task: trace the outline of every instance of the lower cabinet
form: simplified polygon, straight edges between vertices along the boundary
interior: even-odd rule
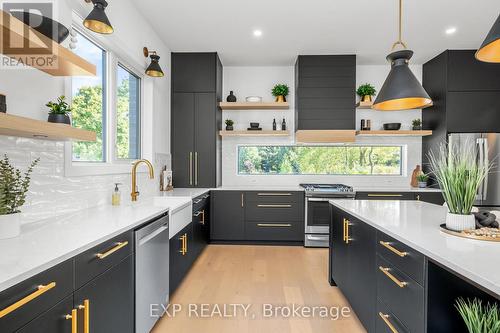
[[[193,238],[193,225],[191,222],[190,224],[180,231],[180,232],[170,239],[170,256],[169,273],[170,277],[169,282],[169,290],[171,295],[176,290],[189,270],[193,261],[194,261],[191,254],[190,248]]]
[[[211,198],[212,215],[210,232],[211,236],[211,240],[220,241],[240,241],[245,239],[244,204],[245,206],[245,193],[240,191],[212,191]]]
[[[23,333],[43,332],[52,333],[76,333],[72,329],[72,324],[75,318],[69,317],[72,315],[73,303],[73,296],[71,295],[60,302],[43,314],[16,332]]]
[[[374,191],[370,192],[356,192],[356,200],[414,200],[426,202],[441,205],[445,202],[443,197],[442,192],[438,191],[434,192],[429,191],[401,192],[389,192]]]
[[[209,241],[210,235],[210,195],[206,194],[193,200],[193,241],[191,247],[193,254],[195,260],[203,251],[207,245]]]

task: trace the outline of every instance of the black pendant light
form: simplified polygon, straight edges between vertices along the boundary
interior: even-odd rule
[[[105,10],[108,4],[105,0],[84,0],[88,3],[92,2],[94,6],[93,10],[92,10],[83,23],[85,27],[92,31],[103,34],[111,34],[114,30],[105,12]]]
[[[476,59],[484,62],[495,63],[500,63],[500,16],[499,16],[482,44],[480,48],[475,55]]]
[[[402,40],[402,0],[399,0],[399,40],[392,45],[393,52],[397,45],[401,45],[404,49],[390,53],[386,58],[391,64],[391,70],[382,87],[372,107],[373,109],[383,111],[394,111],[425,108],[432,105],[432,100],[422,86],[410,69],[408,65],[413,53],[413,51],[407,49],[406,45]]]
[[[156,51],[149,51],[147,47],[144,47],[143,52],[145,57],[150,57],[151,59],[151,63],[147,68],[145,72],[148,76],[155,77],[163,77],[164,73],[161,68],[159,64],[159,62],[160,56],[158,56]]]

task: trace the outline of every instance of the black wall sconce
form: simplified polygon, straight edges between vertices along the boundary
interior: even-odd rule
[[[156,51],[149,51],[147,47],[144,47],[143,50],[144,55],[147,59],[148,55],[151,59],[151,63],[147,68],[145,72],[148,76],[155,77],[163,77],[164,73],[161,68],[159,64],[159,62],[160,56],[158,56]]]
[[[111,34],[114,30],[105,12],[105,10],[108,5],[107,0],[85,0],[85,2],[93,4],[94,8],[83,22],[84,26],[88,29],[94,32],[104,34]]]

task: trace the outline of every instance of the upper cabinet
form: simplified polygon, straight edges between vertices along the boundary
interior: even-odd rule
[[[222,85],[222,77],[217,70],[218,66],[217,65],[220,61],[216,53],[172,53],[172,92],[217,92],[217,87]]]
[[[475,51],[471,50],[455,50],[453,51],[447,51],[448,65],[448,91],[475,91],[496,90],[500,90],[500,82],[499,78],[500,72],[500,66],[497,64],[493,64],[479,61],[474,57]]]

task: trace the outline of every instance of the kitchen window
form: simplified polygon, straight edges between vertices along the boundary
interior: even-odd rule
[[[402,161],[403,151],[402,146],[368,146],[238,146],[238,174],[243,175],[402,175]]]

